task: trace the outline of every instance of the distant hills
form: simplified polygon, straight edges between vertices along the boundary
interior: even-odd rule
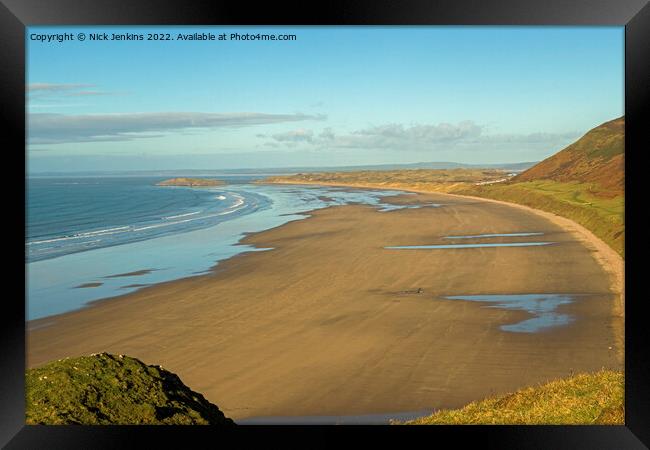
[[[537,164],[515,177],[512,182],[540,180],[544,179],[562,182],[573,182],[594,183],[611,196],[622,194],[624,190],[624,116],[602,124],[586,133],[583,137],[559,152]]]
[[[453,162],[419,162],[418,163],[388,164],[334,167],[306,168],[291,168],[292,171],[307,172],[335,171],[340,172],[370,170],[386,171],[416,169],[435,169],[439,170],[443,169],[498,169],[507,170],[515,172],[522,171],[534,166],[537,162],[504,163],[482,164],[469,164]]]
[[[332,172],[343,172],[369,170],[386,171],[407,169],[499,169],[514,172],[519,172],[534,166],[537,162],[502,163],[482,164],[469,164],[453,162],[417,162],[419,163],[389,164],[342,166],[304,167],[249,168],[233,169],[191,169],[157,170],[111,171],[57,172],[42,172],[29,174],[32,176],[163,176],[175,177],[182,176],[192,177],[207,176],[248,175],[252,176],[259,175],[285,175],[299,173]]]

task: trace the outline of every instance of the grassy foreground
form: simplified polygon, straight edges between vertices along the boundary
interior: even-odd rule
[[[622,372],[602,370],[595,373],[582,373],[566,379],[560,379],[535,387],[529,387],[510,394],[493,397],[471,403],[460,409],[438,411],[432,415],[403,423],[392,422],[396,424],[425,425],[445,424],[449,425],[478,424],[575,424],[624,425],[624,376]]]
[[[178,376],[158,366],[149,366],[137,359],[125,356],[104,353],[55,361],[39,368],[26,370],[26,424],[31,425],[39,424],[54,425],[72,424],[93,425],[113,425],[132,424],[155,425],[235,425],[232,420],[225,417],[218,407],[207,401],[202,395],[191,390],[181,382]]]

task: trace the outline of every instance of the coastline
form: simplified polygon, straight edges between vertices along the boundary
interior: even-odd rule
[[[336,190],[326,195],[331,189],[314,187],[298,188],[287,186],[260,186],[244,183],[224,193],[234,198],[232,207],[238,206],[236,214],[230,214],[231,206],[222,212],[224,219],[195,229],[189,221],[190,228],[169,234],[115,245],[106,245],[80,252],[72,252],[55,257],[26,262],[27,280],[29,294],[27,316],[29,320],[41,318],[85,307],[89,302],[124,295],[140,287],[192,276],[209,271],[215,264],[245,250],[244,245],[237,245],[245,235],[241,231],[256,232],[270,229],[292,220],[300,220],[306,218],[303,213],[333,204],[363,203],[376,204],[382,196],[395,195],[395,192],[370,190]],[[222,200],[222,194],[212,200]],[[94,288],[73,289],[79,286]]]
[[[90,308],[41,319],[52,324],[29,332],[29,366],[61,356],[110,350],[165,365],[235,418],[325,414],[363,414],[458,406],[487,394],[519,387],[525,378],[531,383],[583,368],[595,368],[605,361],[617,366],[604,345],[606,329],[581,326],[546,333],[547,343],[533,337],[499,332],[498,324],[528,317],[524,312],[485,309],[471,302],[435,301],[435,297],[414,298],[397,294],[400,289],[423,285],[426,292],[463,293],[467,291],[479,292],[505,268],[530,278],[504,281],[503,291],[542,288],[606,291],[596,274],[601,271],[581,256],[569,275],[560,273],[550,287],[548,273],[535,274],[534,261],[513,265],[508,255],[543,254],[544,271],[553,271],[552,260],[588,254],[586,250],[567,241],[558,227],[549,227],[549,234],[561,239],[570,251],[521,249],[471,250],[474,261],[462,263],[469,253],[425,254],[426,266],[411,253],[382,251],[382,241],[403,239],[406,228],[414,239],[431,240],[430,218],[438,219],[443,229],[457,229],[458,219],[465,228],[486,220],[473,220],[487,213],[497,227],[515,223],[546,226],[525,214],[503,219],[503,206],[489,207],[462,199],[447,208],[406,209],[385,213],[367,205],[336,206],[304,213],[311,217],[245,236],[241,244],[275,248],[270,252],[247,252],[219,263],[210,274],[162,283],[120,297],[99,301]],[[425,195],[391,197],[392,201],[405,202],[445,198],[432,192]],[[598,300],[595,313],[577,304],[567,307],[567,311],[602,317],[602,302]],[[459,272],[431,281],[431,273],[443,273],[458,265]],[[571,362],[560,360],[558,351],[572,354]],[[484,368],[492,367],[495,372],[482,381]],[[324,399],[324,395],[335,392],[339,398]],[[449,371],[430,370],[443,364]],[[466,331],[454,326],[466,321]],[[568,338],[570,349],[560,350]],[[260,399],[254,406],[245,399]],[[443,338],[451,341],[438,349]],[[539,354],[529,362],[531,352]],[[367,233],[380,228],[382,233]]]

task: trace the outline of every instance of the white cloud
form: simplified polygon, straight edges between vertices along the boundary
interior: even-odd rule
[[[408,127],[401,124],[388,124],[369,128],[353,132],[357,135],[367,136],[386,143],[392,140],[397,140],[424,143],[445,142],[456,141],[479,136],[482,132],[482,128],[471,121],[464,121],[454,125],[449,123],[416,125]]]
[[[95,96],[118,95],[124,95],[124,92],[112,92],[93,89],[98,86],[94,84],[76,83],[31,83],[26,86],[27,93],[29,94],[30,99],[44,99],[57,101],[67,97],[84,97]]]
[[[403,148],[407,146],[412,149],[421,147],[440,142],[452,142],[479,136],[482,128],[470,121],[465,121],[455,125],[446,123],[434,125],[420,125],[406,126],[402,124],[387,124],[358,130],[345,134],[337,134],[329,127],[322,130],[316,137],[311,130],[302,129],[276,134],[271,136],[275,141],[287,143],[305,142],[311,144],[326,146],[330,148]]]
[[[301,129],[277,134],[270,136],[257,136],[266,138],[270,137],[277,143],[294,146],[299,142],[322,148],[333,149],[339,148],[356,149],[380,149],[418,151],[437,150],[448,150],[457,145],[472,146],[478,149],[483,145],[542,144],[564,144],[569,140],[580,136],[579,132],[557,133],[540,132],[527,134],[504,134],[494,135],[484,134],[485,127],[472,121],[466,120],[454,124],[448,123],[407,125],[396,123],[385,124],[352,131],[344,134],[335,133],[332,128],[325,128],[317,136],[313,131]]]
[[[313,131],[309,130],[301,129],[296,129],[288,132],[273,134],[271,137],[277,141],[282,142],[294,143],[301,142],[312,142],[314,135]]]
[[[319,138],[323,140],[331,140],[335,139],[335,134],[332,129],[331,127],[326,127],[328,128],[323,129],[321,133],[319,134]]]
[[[515,143],[530,144],[553,143],[566,141],[568,139],[575,139],[581,136],[583,133],[576,131],[570,131],[572,132],[557,133],[539,132],[524,134],[506,134],[484,135],[479,136],[475,141],[471,141],[469,142],[486,143]]]
[[[71,91],[87,88],[97,87],[93,84],[64,83],[32,83],[27,85],[27,91],[31,93],[36,92],[54,92]]]
[[[112,141],[124,141],[142,138],[157,137],[167,132],[195,129],[211,129],[225,127],[231,128],[308,120],[322,120],[325,116],[300,114],[269,114],[252,112],[242,113],[163,112],[153,113],[124,113],[75,115],[36,113],[30,114],[28,118],[28,143],[33,144],[55,144],[81,142]]]

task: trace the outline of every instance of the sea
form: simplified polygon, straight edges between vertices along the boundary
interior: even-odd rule
[[[262,231],[309,217],[309,211],[336,205],[357,204],[371,205],[384,212],[413,206],[382,204],[382,197],[403,193],[398,191],[349,189],[301,185],[271,185],[254,183],[264,176],[230,175],[217,177],[227,183],[223,186],[209,187],[173,187],[155,185],[171,176],[71,177],[31,177],[27,178],[25,259],[26,267],[26,320],[38,319],[86,307],[96,300],[120,296],[157,283],[206,274],[219,262],[244,252],[269,251],[274,249],[239,244],[245,234]]]

